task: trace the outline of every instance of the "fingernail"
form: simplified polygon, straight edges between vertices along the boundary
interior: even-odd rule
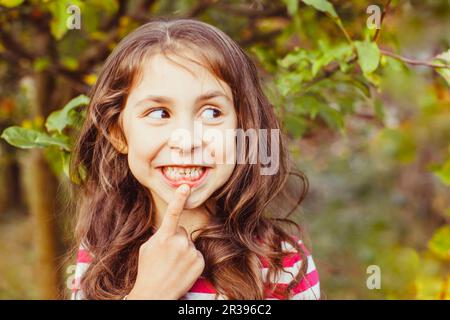
[[[182,194],[186,194],[188,193],[190,188],[189,187],[187,184],[182,184],[184,185],[181,185],[179,189]]]

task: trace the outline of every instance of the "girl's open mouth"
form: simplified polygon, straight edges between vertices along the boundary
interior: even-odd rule
[[[158,168],[162,175],[164,179],[169,185],[173,187],[177,187],[183,184],[188,184],[192,188],[193,188],[201,184],[205,179],[210,169],[209,167],[199,166],[163,166]]]

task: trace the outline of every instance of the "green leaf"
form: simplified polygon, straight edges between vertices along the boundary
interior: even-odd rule
[[[399,129],[393,128],[385,128],[379,132],[377,137],[375,140],[377,148],[377,151],[389,158],[395,159],[397,161],[404,164],[409,163],[414,160],[416,153],[417,146],[414,140],[410,134]]]
[[[450,65],[450,49],[447,51],[436,56],[436,59],[433,61],[436,63],[440,63]],[[450,68],[436,68],[436,70],[447,82],[450,86]]]
[[[321,108],[323,108],[327,106],[323,106],[323,102],[318,100],[315,96],[311,95],[303,95],[298,97],[293,101],[295,102],[295,106],[294,106],[296,114],[303,116],[308,115],[311,119],[315,119]]]
[[[41,72],[47,69],[51,62],[49,58],[47,57],[38,57],[33,63],[33,69],[37,72]]]
[[[304,3],[313,7],[317,10],[330,14],[332,17],[337,18],[338,16],[332,4],[326,0],[302,0]]]
[[[375,42],[369,42],[355,41],[354,43],[356,47],[358,56],[358,61],[361,68],[365,74],[369,74],[375,71],[378,67],[380,60],[380,52],[378,47]]]
[[[61,153],[62,159],[62,163],[63,171],[66,176],[66,177],[70,178],[70,162],[71,154],[68,152],[63,152]]]
[[[24,2],[24,0],[0,0],[0,6],[9,7],[7,8],[12,8],[18,6]]]
[[[337,60],[342,68],[346,63],[348,66],[346,59],[349,58],[352,53],[352,48],[349,44],[345,43],[346,44],[339,44],[335,46],[323,48],[320,56],[313,60],[313,64],[312,71],[313,76],[317,75],[320,69],[326,66],[330,63]]]
[[[445,184],[450,186],[450,159],[449,159],[441,166],[433,170],[434,174]]]
[[[297,49],[292,52],[288,53],[286,56],[281,59],[277,60],[278,65],[282,67],[287,69],[295,65],[306,64],[312,61],[306,50],[301,49]]]
[[[289,133],[295,138],[297,138],[301,137],[306,130],[307,128],[307,122],[300,116],[287,114],[284,118],[284,127],[287,131]]]
[[[320,117],[326,122],[329,127],[337,129],[342,129],[344,126],[344,122],[343,115],[337,110],[325,104],[320,104],[320,108],[319,113]]]
[[[52,35],[58,40],[62,38],[68,30],[67,25],[67,21],[71,14],[66,11],[70,5],[76,5],[82,8],[82,3],[78,0],[59,0],[57,1],[51,1],[48,5],[50,11],[52,15],[52,18],[50,23],[50,27]]]
[[[298,1],[300,0],[283,0],[285,3],[286,4],[289,15],[293,16],[294,15],[297,13],[298,9]]]
[[[110,15],[116,13],[118,9],[119,5],[117,0],[90,0],[89,3],[89,5],[95,7],[99,10],[104,11]]]
[[[384,122],[385,115],[382,101],[380,99],[376,99],[374,102],[375,116],[376,114],[377,119],[381,121],[382,122]]]
[[[442,259],[450,261],[450,226],[446,226],[442,227],[437,230],[428,244],[428,248],[435,254]]]
[[[36,148],[43,148],[51,146],[56,146],[66,150],[70,150],[70,146],[67,137],[62,136],[56,137],[50,136],[43,132],[31,129],[15,126],[5,129],[2,134],[1,138],[5,139],[8,143],[16,147],[25,149]]]
[[[66,56],[61,58],[61,64],[67,68],[68,69],[73,71],[78,69],[79,65],[78,59],[77,59],[73,57]]]
[[[301,88],[301,83],[303,82],[303,78],[301,74],[297,73],[288,73],[279,76],[276,81],[276,85],[282,96],[286,96],[293,93],[298,92]]]
[[[77,126],[77,120],[79,120],[79,117],[74,116],[75,108],[83,105],[87,105],[89,102],[89,98],[84,95],[80,95],[73,99],[68,103],[60,110],[55,111],[51,113],[47,119],[45,126],[49,132],[55,131],[61,134],[62,132],[67,126],[72,125]]]

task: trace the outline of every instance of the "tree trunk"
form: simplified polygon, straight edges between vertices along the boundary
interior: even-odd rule
[[[52,173],[41,149],[35,149],[24,152],[25,157],[22,162],[23,183],[27,202],[33,221],[34,229],[34,248],[36,255],[36,283],[40,299],[58,299],[59,286],[62,282],[58,270],[58,250],[60,243],[56,220],[58,207],[57,198],[57,179]],[[47,72],[43,71],[33,74],[35,89],[35,97],[30,97],[30,117],[40,116],[45,119],[53,109],[52,102],[52,94],[56,91],[54,77]],[[41,33],[36,36],[35,43],[38,52],[48,52],[52,39],[48,34]]]
[[[23,180],[29,208],[33,220],[34,240],[36,259],[35,277],[40,299],[56,299],[60,281],[57,269],[58,264],[57,257],[57,234],[55,216],[54,212],[56,208],[56,182],[54,177],[50,170],[41,150],[37,149],[27,151],[22,167],[24,176]]]

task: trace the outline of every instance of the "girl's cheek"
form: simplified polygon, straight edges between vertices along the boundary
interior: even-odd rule
[[[224,154],[222,155],[223,159],[223,163],[228,164],[235,164],[236,162],[236,142],[235,138],[230,136],[231,137],[227,137],[225,146],[224,147]]]
[[[133,129],[131,134],[129,156],[135,158],[136,161],[146,162],[147,167],[149,165],[151,160],[156,157],[158,151],[162,143],[163,135],[156,130],[143,125],[136,125]]]
[[[212,142],[208,145],[208,149],[206,153],[213,159],[213,163],[217,165],[224,164],[234,164],[236,161],[236,147],[235,138],[232,136],[225,136],[225,134],[223,139],[218,139]]]

